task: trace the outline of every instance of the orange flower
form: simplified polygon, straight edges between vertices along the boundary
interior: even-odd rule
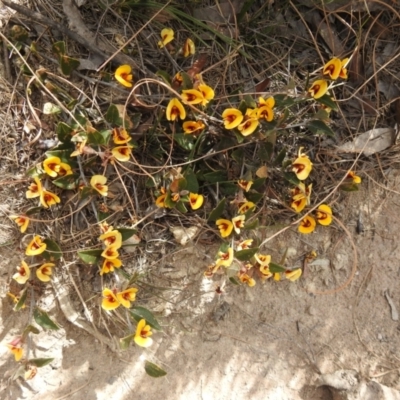
[[[255,203],[251,202],[246,202],[240,206],[238,212],[240,214],[244,214],[251,209],[255,207]],[[246,186],[247,188],[247,185]]]
[[[60,203],[60,198],[55,194],[44,189],[43,190],[40,197],[40,203],[41,203],[43,207],[47,208],[57,204],[58,203]]]
[[[20,361],[23,355],[23,349],[18,345],[8,344],[6,345],[13,355],[14,355],[15,359],[16,362]]]
[[[103,234],[98,238],[103,241],[106,247],[113,246],[118,249],[122,246],[122,237],[121,233],[117,230],[112,230]]]
[[[185,109],[180,101],[176,98],[170,100],[167,106],[166,112],[166,116],[167,120],[171,121],[175,121],[178,117],[179,118],[183,121],[186,117],[186,113]]]
[[[130,308],[131,304],[131,302],[135,301],[136,297],[136,294],[138,290],[137,288],[129,288],[125,290],[116,294],[116,296],[121,305],[125,307],[126,308]]]
[[[24,215],[12,215],[11,214],[10,219],[14,220],[16,224],[20,227],[20,232],[23,233],[25,232],[30,222],[30,218]]]
[[[318,208],[316,212],[316,218],[319,224],[326,226],[330,225],[332,222],[332,210],[329,206],[325,204],[321,204]]]
[[[174,38],[174,32],[172,29],[168,28],[164,28],[161,32],[161,38],[162,40],[158,42],[158,46],[161,48],[162,48],[167,44],[171,42]]]
[[[116,144],[124,144],[128,143],[131,139],[131,137],[125,129],[119,128],[115,128],[112,130],[113,142]]]
[[[28,245],[25,252],[26,255],[31,256],[38,255],[42,253],[46,250],[47,244],[43,242],[40,236],[36,235]]]
[[[26,262],[22,260],[21,263],[22,264],[18,267],[17,268],[17,273],[15,273],[12,278],[20,284],[24,284],[29,280],[30,276],[30,269]]]
[[[108,311],[113,310],[119,307],[120,304],[115,294],[111,289],[105,288],[102,293],[103,297],[102,303],[101,305],[103,309]]]
[[[298,158],[293,162],[292,166],[292,170],[296,175],[299,180],[306,180],[309,175],[312,169],[312,163],[307,155],[303,153],[302,152],[303,147],[300,147],[298,154]]]
[[[28,190],[26,193],[26,198],[35,198],[40,196],[42,192],[42,185],[40,180],[38,177],[34,177],[34,179],[35,183],[31,183],[29,187],[28,186]]]
[[[137,327],[135,335],[134,340],[136,344],[142,347],[148,347],[152,345],[153,341],[150,337],[152,335],[151,328],[148,324],[147,326],[145,319],[141,319],[138,324]]]
[[[166,201],[167,194],[165,193],[157,197],[156,202],[155,201],[156,206],[162,208],[166,208],[165,199]]]
[[[308,234],[314,231],[316,226],[316,222],[314,218],[310,216],[307,216],[303,218],[299,225],[298,230],[299,232],[304,234]]]
[[[323,69],[323,75],[329,75],[332,80],[336,80],[339,76],[341,71],[342,65],[340,59],[336,58],[332,58],[328,63],[326,63]]]
[[[101,175],[95,175],[91,177],[90,183],[91,187],[97,191],[100,195],[107,197],[108,193],[108,186],[106,185],[107,179],[105,176]]]
[[[203,96],[203,100],[201,104],[202,105],[204,106],[207,105],[210,100],[214,99],[215,93],[213,89],[209,86],[204,84],[205,83],[202,83],[198,85],[197,89],[201,92]]]
[[[188,57],[190,55],[194,55],[195,53],[195,46],[193,41],[189,38],[188,37],[184,44],[182,49],[183,55],[184,57]]]
[[[353,183],[358,184],[360,184],[362,180],[361,181],[361,177],[357,176],[354,171],[349,171],[346,178],[348,178],[352,179]]]
[[[312,96],[313,98],[317,99],[321,97],[328,92],[328,83],[327,81],[322,79],[323,80],[318,80],[314,81],[312,85],[308,90],[308,91]]]
[[[238,276],[239,280],[243,283],[245,283],[250,287],[256,286],[255,285],[256,283],[254,279],[250,277],[247,273],[240,273],[239,271]]]
[[[132,87],[133,76],[131,72],[132,72],[132,69],[130,65],[120,65],[115,72],[115,77],[118,82],[122,85],[129,88]]]
[[[191,104],[193,105],[202,103],[204,99],[203,95],[199,90],[193,89],[188,89],[186,90],[182,90],[182,99],[185,104]]]
[[[192,209],[195,210],[196,210],[201,207],[204,201],[204,199],[203,195],[194,193],[189,193],[189,203]]]
[[[228,108],[223,111],[222,116],[222,117],[224,121],[224,125],[225,129],[233,129],[239,126],[243,120],[245,118],[244,117],[241,111],[233,108]]]
[[[245,215],[241,215],[234,217],[232,220],[233,225],[234,229],[237,234],[240,234],[240,229],[243,228],[244,228],[245,219]]]
[[[339,76],[340,77],[344,79],[347,79],[348,77],[348,72],[346,67],[349,61],[349,58],[344,58],[346,59],[341,60],[341,68]]]
[[[185,134],[191,134],[199,132],[197,131],[201,131],[205,128],[205,124],[201,121],[185,121],[182,126]]]
[[[101,275],[108,273],[113,272],[115,268],[119,268],[122,266],[122,262],[120,259],[116,258],[117,259],[105,259],[103,263],[102,268],[100,272],[100,276]]]
[[[216,224],[220,232],[222,238],[227,237],[231,234],[233,229],[233,225],[231,221],[224,219],[218,219],[216,222]]]
[[[118,248],[116,245],[107,246],[101,254],[102,257],[107,259],[110,260],[118,258],[119,254],[118,252]]]
[[[36,270],[36,274],[38,279],[43,282],[49,282],[51,278],[50,278],[52,274],[52,268],[55,267],[55,264],[51,263],[45,263]]]
[[[129,145],[124,145],[126,146],[122,146],[114,147],[112,150],[112,154],[114,158],[121,162],[125,162],[129,161],[133,146]]]

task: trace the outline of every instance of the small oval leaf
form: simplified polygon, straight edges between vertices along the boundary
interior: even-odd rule
[[[278,273],[286,271],[286,268],[283,267],[277,264],[270,262],[269,265],[269,269],[271,273]]]
[[[221,200],[217,206],[210,214],[208,218],[208,222],[214,222],[218,219],[219,219],[223,212],[225,207],[226,200],[225,198]]]
[[[247,261],[251,259],[259,250],[259,248],[249,248],[251,249],[247,249],[235,252],[235,258],[241,261]]]
[[[51,363],[54,359],[55,358],[35,358],[37,359],[32,359],[28,360],[29,363],[34,364],[37,368],[43,367]]]
[[[49,239],[45,239],[44,242],[47,246],[45,252],[42,254],[45,259],[49,261],[55,261],[61,258],[62,256],[62,252],[58,244],[55,242]]]
[[[135,320],[138,322],[142,319],[145,319],[148,324],[153,328],[160,331],[163,330],[154,316],[150,311],[143,307],[138,306],[134,306],[133,308],[129,310]]]
[[[92,265],[96,263],[100,258],[103,251],[102,249],[94,249],[92,250],[88,250],[78,251],[78,255],[81,260],[90,265]]]
[[[45,329],[54,330],[59,330],[60,328],[56,323],[52,321],[52,319],[48,316],[47,312],[46,312],[38,307],[37,306],[34,310],[33,315],[34,318],[36,323],[40,326]]]
[[[157,365],[146,360],[145,365],[145,369],[146,373],[152,377],[156,378],[161,377],[167,375],[167,372],[161,368]]]

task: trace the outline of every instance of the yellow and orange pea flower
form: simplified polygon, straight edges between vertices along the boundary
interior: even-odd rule
[[[135,301],[136,297],[136,294],[138,290],[137,288],[129,288],[125,290],[116,294],[116,296],[121,305],[126,308],[130,308],[131,304],[131,302]]]
[[[251,209],[255,208],[255,203],[249,201],[244,203],[239,207],[238,213],[240,214],[244,214]]]
[[[26,193],[26,198],[35,198],[40,196],[42,192],[42,185],[40,180],[38,177],[34,177],[34,181],[36,182],[30,184]]]
[[[117,230],[111,230],[101,235],[99,238],[103,242],[106,247],[113,246],[115,246],[118,250],[122,245],[122,234]]]
[[[265,99],[263,97],[259,97],[258,103],[257,114],[257,118],[260,119],[264,119],[269,122],[273,121],[274,115],[273,108],[275,105],[275,99],[272,97]]]
[[[240,229],[243,228],[244,228],[245,222],[245,215],[241,215],[234,217],[232,220],[233,227],[236,233],[239,234],[240,234]]]
[[[63,163],[59,157],[53,156],[52,156],[43,161],[43,168],[46,173],[47,174],[51,177],[55,178],[59,175],[63,176],[72,174],[72,170],[69,164],[65,163]]]
[[[194,105],[199,104],[203,102],[204,98],[203,94],[199,90],[193,89],[189,89],[185,90],[182,90],[182,99],[183,103],[188,104]]]
[[[220,232],[222,238],[228,237],[232,232],[233,228],[233,224],[230,220],[224,219],[218,219],[216,222],[216,224]]]
[[[237,181],[238,185],[238,186],[246,192],[248,192],[253,184],[254,183],[253,181],[249,181],[242,179]],[[248,202],[246,203],[250,203],[252,202]],[[252,203],[253,205],[255,204],[253,203]]]
[[[47,244],[43,242],[41,237],[39,235],[35,235],[31,242],[28,245],[25,252],[26,255],[31,256],[42,254],[46,249],[47,248]]]
[[[251,287],[255,286],[256,282],[255,280],[246,273],[239,272],[238,275],[239,281],[246,284],[250,287]]]
[[[247,249],[249,249],[253,242],[253,239],[246,239],[238,244],[236,250],[239,251]]]
[[[232,108],[228,108],[223,111],[222,116],[224,124],[225,129],[229,130],[238,127],[242,122],[244,118],[244,117],[241,111],[237,109]]]
[[[298,156],[292,165],[292,170],[296,175],[299,180],[306,180],[309,175],[312,169],[312,163],[307,155],[303,153],[302,152],[303,147],[300,147],[298,154]]]
[[[95,175],[91,177],[90,183],[91,187],[97,191],[100,195],[107,197],[108,193],[108,186],[106,185],[107,179],[105,176],[101,175]]]
[[[324,226],[329,226],[332,222],[332,208],[325,204],[322,204],[317,208],[316,213],[316,218],[318,223]]]
[[[196,210],[200,208],[203,205],[204,201],[204,196],[200,194],[192,193],[190,191],[189,196],[189,203],[192,209],[192,210]]]
[[[265,106],[266,106],[271,109],[274,108],[275,104],[275,100],[274,97],[270,96],[272,97],[270,97],[266,99],[262,98],[264,97],[259,97],[258,102],[258,108]]]
[[[164,28],[161,32],[160,34],[161,36],[161,41],[158,42],[158,46],[161,48],[162,48],[167,44],[171,42],[174,38],[174,32],[172,29],[168,28]]]
[[[21,233],[25,233],[29,225],[30,221],[29,217],[28,217],[24,215],[10,215],[10,219],[14,220],[15,223],[20,227],[20,231]]]
[[[125,162],[129,161],[133,146],[131,145],[125,145],[123,146],[118,146],[113,148],[112,150],[112,154],[115,159],[121,162]]]
[[[299,279],[301,277],[302,273],[302,269],[299,268],[294,270],[289,271],[285,271],[285,274],[284,272],[286,279],[287,279],[291,281],[295,281]]]
[[[204,277],[208,278],[212,278],[215,273],[217,272],[220,267],[219,265],[218,265],[213,264],[209,265],[204,273]]]
[[[39,280],[43,282],[49,282],[51,279],[52,272],[52,268],[55,267],[55,264],[51,263],[46,263],[42,265],[36,270],[36,275]]]
[[[317,99],[321,97],[327,93],[328,89],[328,83],[325,79],[322,79],[314,81],[310,88],[309,87],[308,91],[311,95],[313,98]]]
[[[194,55],[195,53],[195,45],[193,41],[189,38],[187,38],[182,48],[182,53],[185,58],[191,55]]]
[[[70,157],[75,157],[83,154],[84,153],[87,141],[87,139],[84,140],[80,142],[77,142],[75,146],[75,151],[73,151],[70,155]]]
[[[306,187],[304,183],[300,182],[294,189],[291,189],[292,200],[291,204],[291,208],[293,208],[295,212],[300,213],[305,207],[305,206],[310,204],[310,199],[312,188],[312,184],[311,184]]]
[[[193,134],[203,130],[205,128],[205,124],[201,121],[185,121],[182,126],[185,134]]]
[[[129,88],[132,87],[133,78],[132,69],[130,65],[121,65],[116,69],[115,74],[115,79],[122,85]]]
[[[141,319],[138,323],[136,331],[134,338],[135,343],[140,346],[146,348],[152,345],[153,341],[151,337],[150,336],[152,335],[151,328],[150,326],[146,324],[146,320],[145,319]]]
[[[301,233],[306,234],[312,233],[315,229],[316,227],[316,223],[315,219],[311,216],[307,215],[309,216],[305,216],[301,221],[298,227],[298,231]]]
[[[184,107],[181,102],[176,98],[172,98],[169,102],[166,109],[166,116],[167,120],[171,121],[175,121],[179,118],[183,121],[186,117],[186,111]]]
[[[325,65],[323,69],[323,75],[329,75],[330,79],[335,80],[339,78],[340,77],[346,79],[347,79],[347,70],[345,67],[349,60],[348,58],[341,60],[337,58],[333,58],[328,62]]]
[[[101,272],[100,270],[100,275],[106,274],[114,271],[115,268],[119,268],[122,266],[122,262],[120,259],[116,258],[117,259],[105,259],[102,265]]]
[[[217,255],[218,257],[215,264],[217,267],[224,266],[224,267],[228,267],[232,264],[233,260],[233,249],[230,247],[229,247],[226,252],[220,251],[219,251]]]
[[[48,208],[61,202],[60,198],[57,195],[51,192],[44,189],[43,189],[41,194],[40,197],[40,202],[43,207]]]
[[[104,310],[108,311],[113,310],[119,307],[120,303],[116,296],[115,292],[107,288],[104,288],[102,294],[103,298],[101,306]]]
[[[23,354],[23,350],[20,344],[15,345],[11,343],[10,343],[6,345],[11,352],[14,356],[16,362],[20,361],[22,358]]]
[[[238,129],[243,136],[247,136],[253,133],[257,128],[259,124],[258,115],[258,109],[247,109],[247,110],[242,123],[238,125]]]
[[[109,260],[117,259],[119,257],[118,248],[117,246],[113,245],[106,247],[102,253],[101,254],[102,257]]]
[[[121,128],[114,128],[112,131],[112,136],[114,144],[125,144],[131,141],[131,137],[127,131],[125,129]]]
[[[206,106],[210,100],[214,99],[215,93],[213,89],[209,86],[203,83],[201,83],[197,86],[197,90],[201,92],[203,96],[203,100],[201,104],[202,106]]]
[[[258,264],[261,266],[269,267],[269,265],[271,261],[271,255],[268,255],[256,253],[254,257]]]
[[[103,234],[114,230],[113,226],[109,225],[107,221],[100,222],[99,227],[102,235]]]
[[[355,172],[353,171],[349,171],[347,174],[346,179],[352,179],[352,182],[356,184],[360,184],[362,180],[361,177],[357,176]]]
[[[30,269],[26,262],[22,260],[21,263],[21,265],[17,267],[17,274],[16,272],[13,276],[13,279],[20,284],[24,284],[29,280],[30,276]]]

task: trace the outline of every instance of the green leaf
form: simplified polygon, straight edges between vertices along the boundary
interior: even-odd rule
[[[217,183],[227,181],[227,172],[225,171],[213,171],[215,172],[210,172],[203,175],[203,179],[208,182],[213,183]]]
[[[156,73],[156,76],[158,76],[162,78],[164,82],[171,86],[172,79],[171,78],[170,74],[167,72],[162,70],[158,70]]]
[[[61,71],[65,76],[70,76],[73,71],[77,68],[78,68],[80,64],[79,60],[73,58],[65,55],[64,55],[59,58],[59,59]]]
[[[273,153],[274,146],[272,142],[263,142],[259,143],[258,157],[261,161],[270,161]]]
[[[155,378],[161,377],[167,375],[167,372],[157,365],[146,360],[145,363],[145,370],[148,375]]]
[[[275,103],[275,107],[285,107],[289,108],[296,103],[296,100],[295,99],[284,94],[276,94],[278,95],[274,95]]]
[[[92,265],[96,263],[100,258],[103,251],[102,249],[95,249],[91,250],[87,250],[79,251],[77,253],[80,259],[84,262],[90,265]]]
[[[86,186],[82,188],[79,195],[81,200],[88,198],[88,197],[96,194],[96,192],[93,188]]]
[[[41,212],[44,209],[41,207],[33,207],[26,210],[25,215],[30,216]]]
[[[58,244],[55,242],[47,238],[43,241],[45,242],[47,246],[45,251],[41,255],[48,261],[54,262],[62,257],[62,252]]]
[[[256,204],[259,201],[264,197],[264,193],[252,193],[248,192],[244,194],[247,200],[252,202]]]
[[[178,201],[175,205],[175,208],[182,213],[187,213],[187,209],[183,202],[182,201]]]
[[[74,189],[78,186],[79,182],[80,175],[78,174],[72,174],[68,175],[62,176],[52,181],[52,183],[58,187],[59,187],[66,190],[70,190]]]
[[[29,359],[28,362],[35,365],[37,368],[43,367],[51,363],[54,359],[55,358],[37,358],[35,359]]]
[[[348,192],[352,192],[360,190],[359,189],[359,184],[353,183],[349,183],[351,184],[343,184],[339,186],[340,190]]]
[[[60,41],[53,44],[52,47],[53,52],[58,56],[56,57],[60,57],[64,55],[65,55],[65,43],[64,41]]]
[[[126,350],[129,346],[131,342],[135,336],[135,334],[132,334],[120,339],[119,340],[120,347],[122,350]]]
[[[64,150],[50,150],[45,153],[47,158],[48,157],[55,156],[60,158],[61,162],[69,164],[71,163],[70,153],[71,155],[71,149],[66,149]]]
[[[61,142],[70,141],[72,132],[74,131],[70,126],[63,122],[59,122],[57,125],[56,132],[58,138]]]
[[[277,156],[273,163],[276,167],[277,166],[281,165],[286,155],[286,150],[284,147]]]
[[[121,233],[122,237],[122,241],[124,241],[128,239],[133,236],[133,235],[137,233],[137,229],[123,228],[116,228],[116,230],[117,230]]]
[[[258,178],[254,180],[252,185],[251,188],[252,189],[258,191],[261,189],[263,189],[264,183],[265,185],[266,178]]]
[[[334,137],[334,133],[331,129],[331,128],[326,125],[323,121],[319,120],[313,120],[308,122],[307,127],[311,132],[317,135],[324,134],[328,136]]]
[[[283,175],[284,178],[289,182],[297,186],[300,182],[300,180],[299,180],[294,172],[284,172]]]
[[[101,145],[107,145],[110,139],[111,135],[111,131],[109,130],[106,130],[102,131],[96,131],[92,132],[87,135],[88,139],[88,144]]]
[[[225,208],[226,198],[225,198],[221,200],[217,206],[210,214],[207,221],[210,222],[214,222],[218,219],[219,219],[222,214],[223,213]]]
[[[122,126],[122,118],[120,118],[120,114],[118,109],[115,104],[110,104],[110,105],[105,115],[105,120],[111,124],[113,125]]]
[[[243,97],[243,99],[245,102],[247,108],[249,108],[253,109],[257,107],[257,105],[254,99],[251,95],[247,94],[246,93]],[[243,114],[248,110],[246,109],[244,113]]]
[[[132,307],[134,308],[129,309],[129,311],[134,319],[138,322],[142,319],[145,319],[147,324],[151,326],[152,328],[156,330],[161,331],[162,329],[158,322],[152,313],[147,309],[143,307],[137,306]]]
[[[182,87],[182,89],[186,90],[188,89],[192,89],[193,87],[192,79],[190,77],[186,72],[183,71],[179,73],[181,74],[183,80]]]
[[[270,262],[269,265],[269,269],[271,273],[278,273],[286,271],[286,268],[283,267],[278,264],[277,264]]]
[[[193,137],[192,135],[189,135],[181,133],[178,133],[173,136],[176,143],[178,143],[179,146],[185,150],[189,151],[193,149],[194,146]]]
[[[229,280],[232,284],[240,286],[238,285],[240,285],[238,281],[233,277],[229,277]]]
[[[243,148],[239,148],[235,150],[231,153],[231,156],[237,163],[241,165],[243,161],[244,157],[244,152]]]
[[[259,220],[257,219],[252,220],[254,221],[249,222],[244,225],[243,229],[248,230],[250,230],[255,229],[259,227]],[[251,210],[247,211],[250,212],[250,211]]]
[[[28,325],[24,330],[22,334],[22,337],[25,339],[28,335],[29,333],[38,334],[40,333],[40,330],[34,326],[32,325]]]
[[[199,189],[199,186],[197,178],[195,174],[191,168],[189,168],[185,171],[184,175],[187,183],[186,186],[186,190],[187,190],[192,193],[198,193]]]
[[[225,182],[220,184],[220,191],[221,195],[226,196],[235,195],[238,191],[238,187],[236,183],[232,182]]]
[[[26,287],[23,291],[19,300],[15,306],[14,309],[14,311],[19,311],[25,304],[27,297],[28,292]]]
[[[319,120],[325,121],[329,121],[329,114],[326,110],[322,109],[319,109],[316,114],[314,114],[313,118]]]
[[[46,312],[38,307],[35,307],[34,311],[33,312],[33,316],[35,320],[36,323],[44,329],[55,330],[59,330],[60,328],[56,323],[52,321],[52,319],[48,316],[47,312]]]
[[[244,116],[246,112],[248,107],[247,106],[246,102],[245,100],[241,100],[240,104],[239,102],[238,110],[241,111],[241,112]]]
[[[14,44],[15,46],[15,42],[24,42],[28,39],[29,35],[28,31],[23,27],[20,25],[15,25],[11,27],[10,32],[10,37],[12,41]]]
[[[332,109],[333,110],[337,110],[338,108],[336,103],[329,95],[325,94],[325,95],[317,99],[314,99],[318,102]]]
[[[259,250],[258,246],[257,248],[252,248],[239,251],[235,252],[234,257],[241,261],[247,261],[251,259]]]
[[[98,214],[99,222],[101,222],[105,220],[111,215],[113,215],[109,212],[106,212],[98,211]]]

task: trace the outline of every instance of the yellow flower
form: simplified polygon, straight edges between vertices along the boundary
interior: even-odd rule
[[[99,194],[106,197],[108,194],[108,186],[106,185],[107,179],[105,176],[101,175],[95,175],[91,177],[90,183],[91,187],[96,190]]]
[[[310,204],[310,199],[312,187],[312,183],[306,187],[301,181],[296,188],[295,188],[291,190],[292,198],[291,207],[298,213],[299,213],[304,209],[306,205]]]
[[[203,95],[199,90],[193,89],[189,89],[187,90],[183,90],[182,93],[182,99],[185,104],[191,104],[193,105],[202,103],[204,99]]]
[[[346,66],[349,60],[349,58],[344,58],[346,59],[341,60],[341,68],[339,76],[340,77],[344,79],[347,79],[348,77],[348,72]]]
[[[56,265],[52,263],[46,263],[42,265],[36,270],[36,273],[37,277],[40,281],[45,282],[49,282],[51,278],[50,277],[52,274],[52,268]]]
[[[348,178],[352,179],[353,183],[358,184],[360,184],[362,180],[361,181],[361,177],[357,176],[354,171],[349,171],[346,178]]]
[[[86,138],[85,140],[84,140],[80,142],[76,143],[76,147],[75,151],[70,154],[70,157],[74,157],[80,155],[84,153],[87,140]]]
[[[222,116],[222,117],[224,121],[224,125],[225,129],[233,129],[239,126],[243,120],[245,118],[244,117],[241,111],[233,108],[228,108],[223,111]]]
[[[201,104],[204,106],[207,105],[208,102],[214,98],[215,94],[214,90],[209,86],[202,83],[200,84],[199,84],[197,89],[201,92],[203,96],[203,100]]]
[[[186,111],[181,102],[176,98],[170,100],[167,106],[166,112],[166,116],[167,120],[171,121],[175,121],[178,117],[179,118],[183,121],[186,117]]]
[[[238,212],[240,214],[244,214],[251,209],[255,207],[255,203],[251,202],[246,202],[240,206]],[[247,188],[247,185],[246,186]]]
[[[185,134],[192,134],[198,132],[196,131],[201,131],[205,128],[205,124],[201,121],[185,121],[182,126]]]
[[[201,207],[204,201],[204,199],[203,195],[194,193],[190,193],[189,196],[189,203],[192,209],[195,210],[196,210]]]
[[[239,234],[240,234],[240,229],[244,227],[245,217],[245,215],[240,215],[238,216],[237,216],[232,219],[233,227],[236,233]]]
[[[136,294],[138,290],[137,288],[129,288],[125,290],[116,294],[117,298],[121,305],[125,307],[126,308],[130,308],[131,304],[131,302],[135,301],[136,297]]]
[[[136,344],[142,347],[148,347],[152,345],[153,341],[150,337],[152,335],[151,328],[148,324],[147,326],[146,323],[145,319],[141,319],[138,323],[135,335],[134,340]]]
[[[71,175],[73,172],[70,165],[66,163],[62,163],[62,161],[59,166],[58,176],[64,176]]]
[[[237,251],[239,251],[247,249],[252,245],[253,241],[253,239],[248,239],[239,243],[237,247]]]
[[[21,347],[10,344],[8,344],[6,345],[14,356],[16,362],[20,361],[23,355],[23,350]]]
[[[239,273],[238,276],[239,280],[243,283],[245,283],[250,287],[256,286],[255,285],[256,283],[254,279],[249,276],[248,274],[244,273]]]
[[[132,72],[132,69],[130,65],[122,65],[116,69],[115,73],[115,77],[118,82],[122,85],[129,88],[132,87],[133,76],[131,72]]]
[[[299,268],[291,271],[285,271],[285,277],[291,281],[295,281],[299,279],[302,274],[302,270]]]
[[[292,166],[292,170],[296,175],[299,180],[306,180],[309,175],[312,169],[312,165],[313,165],[309,158],[306,154],[302,153],[302,147],[300,147],[298,155],[298,158],[293,162]]]
[[[269,267],[269,265],[271,261],[271,255],[258,254],[258,253],[254,256],[258,264],[261,266]]]
[[[319,224],[326,226],[330,225],[332,222],[332,212],[331,208],[327,205],[325,204],[321,204],[318,208],[316,212],[316,218]]]
[[[218,219],[216,222],[216,224],[220,232],[222,238],[227,237],[231,234],[233,229],[233,225],[231,221],[224,219]]]
[[[24,284],[29,280],[30,276],[30,269],[26,262],[25,261],[21,261],[21,265],[18,267],[17,268],[17,273],[15,273],[12,278],[20,284]]]
[[[30,222],[30,218],[24,215],[12,215],[11,214],[10,219],[14,220],[16,224],[20,227],[20,232],[23,233],[25,232]]]
[[[340,59],[336,58],[332,58],[328,63],[326,63],[323,69],[323,75],[329,75],[332,80],[336,80],[339,76],[342,68],[342,64]]]
[[[264,119],[269,122],[271,122],[272,121],[274,117],[274,113],[272,109],[266,106],[261,106],[263,107],[259,107],[257,111],[257,118],[260,119]]]
[[[119,268],[122,266],[122,262],[120,259],[116,258],[117,259],[105,259],[103,263],[102,268],[100,272],[100,276],[101,275],[108,273],[113,272],[115,268]]]
[[[60,157],[52,156],[43,161],[43,168],[46,173],[50,176],[54,178],[57,177],[59,171],[60,169],[61,161]]]
[[[256,109],[247,109],[246,114],[242,123],[238,125],[238,129],[241,133],[243,136],[247,136],[251,134],[255,131],[259,124],[258,117],[258,110]]]
[[[233,258],[233,250],[230,246],[227,251],[228,252],[219,251],[218,254],[218,258],[216,262],[216,266],[218,267],[223,266],[228,267],[232,264]]]
[[[162,208],[166,208],[165,199],[166,201],[167,194],[165,193],[157,197],[156,202],[155,201],[156,206]]]
[[[25,252],[26,255],[31,256],[38,255],[42,253],[46,250],[47,245],[42,240],[40,236],[36,235],[28,245]]]
[[[259,97],[258,106],[259,107],[266,106],[271,109],[275,106],[275,101],[274,97],[270,97],[266,99],[262,98],[264,97]]]
[[[114,158],[121,162],[125,162],[129,161],[133,146],[129,145],[124,145],[126,146],[122,146],[114,147],[112,150],[112,154]]]
[[[167,44],[171,42],[174,38],[174,32],[172,29],[168,28],[164,28],[161,32],[161,38],[162,40],[158,42],[158,46],[161,48],[162,48]]]
[[[314,81],[312,85],[308,90],[308,91],[312,96],[313,98],[317,99],[321,97],[328,92],[328,83],[327,81],[322,79],[323,80],[318,80]]]
[[[279,273],[274,273],[273,275],[273,279],[276,281],[280,281],[281,277],[281,274]]]
[[[102,253],[101,254],[102,257],[110,260],[118,258],[119,254],[118,252],[118,248],[116,245],[112,245],[107,247],[106,247]]]
[[[314,218],[310,216],[307,216],[303,218],[299,225],[298,230],[299,232],[304,234],[308,234],[314,231],[316,226],[316,222]]]
[[[40,203],[41,203],[43,207],[47,208],[58,203],[60,203],[60,198],[55,194],[44,189],[43,190],[40,197]]]
[[[131,137],[128,132],[124,129],[120,128],[114,128],[112,131],[113,142],[116,144],[124,144],[128,143],[131,139]]]
[[[237,181],[240,188],[244,190],[246,192],[248,192],[253,184],[253,181],[249,181],[242,179]],[[252,202],[248,202],[246,203],[250,203]],[[252,204],[254,204],[253,202]]]
[[[26,193],[26,198],[35,198],[40,196],[42,192],[42,185],[40,180],[38,177],[34,177],[34,179],[35,183],[31,183],[29,187],[28,186],[28,190]]]
[[[209,278],[211,278],[220,267],[219,265],[211,264],[211,265],[207,267],[206,271],[204,273],[204,277]]]
[[[264,282],[267,279],[271,278],[273,275],[270,270],[268,265],[261,265],[259,268],[260,273],[262,274],[261,278]]]
[[[113,310],[119,307],[120,304],[115,294],[111,289],[105,288],[102,293],[103,297],[102,303],[101,305],[103,309],[109,311],[109,310]]]
[[[106,247],[113,246],[117,249],[119,249],[122,245],[122,237],[121,233],[117,230],[113,230],[105,233],[100,236],[99,239],[103,241]]]
[[[184,44],[182,49],[183,55],[184,57],[188,57],[190,55],[194,55],[195,53],[195,45],[193,41],[189,38],[188,37]]]

